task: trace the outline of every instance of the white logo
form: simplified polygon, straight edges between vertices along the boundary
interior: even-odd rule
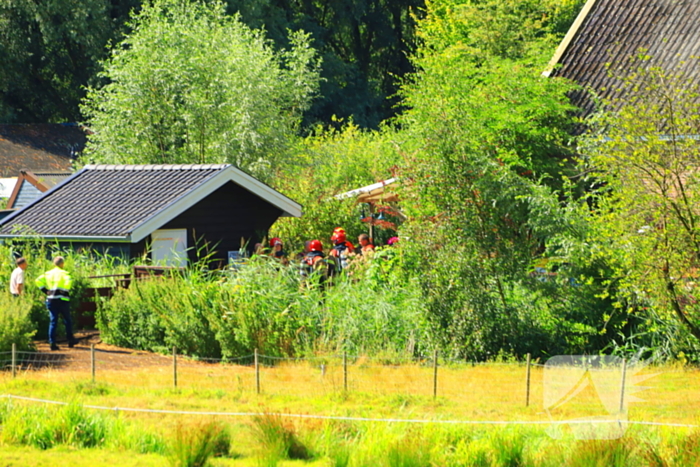
[[[636,386],[641,382],[656,375],[639,375],[639,371],[648,365],[648,361],[641,361],[637,358],[626,361],[619,357],[611,356],[555,356],[545,363],[543,383],[544,387],[543,402],[544,408],[553,423],[547,433],[554,438],[562,438],[564,425],[557,423],[557,419],[566,419],[572,432],[577,439],[615,439],[624,435],[628,425],[628,407],[631,402],[644,402],[633,395],[647,388]],[[571,410],[588,412],[596,414],[588,417],[572,419],[567,415]]]

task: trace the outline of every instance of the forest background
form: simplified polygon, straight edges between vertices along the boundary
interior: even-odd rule
[[[451,357],[475,360],[604,352],[696,361],[700,335],[695,283],[700,256],[697,207],[696,139],[681,136],[699,134],[694,87],[644,63],[620,80],[637,96],[633,106],[602,106],[596,116],[582,123],[566,97],[576,84],[540,75],[583,4],[581,0],[264,1],[213,3],[161,0],[154,3],[56,0],[48,3],[17,0],[0,5],[0,119],[8,123],[80,121],[94,132],[79,163],[235,163],[304,205],[303,218],[278,220],[269,235],[284,237],[288,251],[301,251],[305,239],[327,240],[334,227],[344,226],[351,237],[367,230],[366,211],[352,199],[336,200],[333,195],[394,176],[399,179],[399,206],[385,206],[389,222],[378,225],[377,241],[399,232],[400,246],[379,251],[371,261],[359,262],[331,287],[300,287],[299,271],[256,258],[239,272],[211,272],[195,266],[169,282],[142,282],[101,305],[97,320],[106,341],[130,347],[164,351],[174,345],[189,355],[233,357],[256,348],[271,356],[343,350],[423,357],[436,349]],[[41,270],[44,254],[22,243],[4,245],[2,276],[9,275],[12,252],[21,251]],[[72,257],[79,283],[92,271],[125,267],[115,262],[99,266],[82,257]],[[7,307],[38,318],[35,293],[22,302],[7,302]],[[4,327],[29,333],[19,319]]]

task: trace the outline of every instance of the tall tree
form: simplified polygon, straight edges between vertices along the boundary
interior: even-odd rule
[[[613,267],[610,282],[620,289],[619,308],[622,313],[642,314],[644,319],[652,319],[653,313],[663,321],[675,321],[695,338],[696,348],[700,337],[700,289],[697,284],[700,267],[700,195],[699,152],[700,116],[698,109],[700,90],[696,83],[686,81],[682,76],[653,67],[636,71],[624,80],[625,95],[637,98],[602,122],[603,133],[594,137],[593,142],[585,145],[585,171],[595,190],[589,203],[596,207],[588,215],[592,228],[585,242],[592,245],[592,259],[603,259]]]
[[[319,64],[314,50],[310,48],[308,35],[298,31],[289,36],[290,49],[274,52],[269,42],[260,31],[251,30],[236,17],[226,16],[222,4],[164,0],[146,4],[131,25],[132,31],[105,63],[103,75],[109,82],[104,87],[91,90],[83,108],[94,134],[90,136],[86,159],[112,163],[233,163],[263,178],[268,178],[283,156],[285,147],[317,90]]]
[[[99,0],[7,0],[0,3],[0,111],[0,122],[33,122],[76,121],[80,120],[79,103],[85,94],[84,87],[94,81],[98,67],[98,62],[106,56],[106,44],[118,36],[131,7],[135,5],[135,1]]]
[[[255,27],[264,27],[279,47],[286,43],[286,29],[302,29],[312,34],[313,45],[322,56],[323,65],[320,97],[306,114],[307,122],[330,123],[334,115],[343,119],[350,117],[361,127],[377,127],[381,121],[395,114],[396,94],[401,78],[414,70],[409,57],[416,50],[415,19],[422,14],[425,0],[305,0],[301,1],[281,0],[228,0],[229,12],[240,12],[244,22]]]

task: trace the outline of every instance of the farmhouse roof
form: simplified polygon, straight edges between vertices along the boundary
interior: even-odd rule
[[[20,208],[37,198],[43,193],[49,190],[49,189],[70,176],[72,172],[61,172],[39,171],[21,170],[18,178],[8,199],[7,208],[12,209]]]
[[[620,78],[637,69],[639,52],[649,56],[648,65],[660,67],[668,72],[679,73],[686,79],[700,83],[700,69],[697,62],[700,52],[700,2],[696,0],[588,0],[556,52],[544,75],[566,77],[585,87],[570,94],[572,103],[582,109],[584,115],[590,114],[595,108],[594,97],[584,88],[589,88],[598,97],[608,101],[623,98]]]
[[[84,149],[86,141],[86,133],[84,129],[78,126],[58,124],[2,124],[0,128],[0,177],[9,177],[16,176],[22,169],[29,168],[46,171],[70,171],[74,158]]]
[[[86,167],[54,187],[43,196],[0,222],[0,237],[15,237],[19,235],[33,235],[64,240],[92,240],[136,243],[209,195],[228,182],[233,182],[281,210],[283,215],[301,217],[301,206],[297,203],[232,165],[94,165]]]

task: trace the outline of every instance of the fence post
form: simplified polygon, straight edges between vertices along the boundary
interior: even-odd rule
[[[348,388],[348,384],[347,375],[348,377],[347,368],[347,352],[343,352],[343,378],[344,390],[347,394]]]
[[[92,382],[94,383],[96,379],[96,369],[95,348],[95,344],[91,344],[90,348],[91,366],[91,374]]]
[[[437,396],[437,387],[438,365],[438,351],[437,348],[434,352],[433,359],[433,398],[435,399]]]
[[[260,395],[260,380],[259,363],[258,348],[254,349],[254,363],[255,369],[256,389],[256,393]]]
[[[15,378],[16,376],[16,345],[14,342],[12,345],[11,361],[11,365],[12,377]]]
[[[173,385],[176,390],[178,384],[177,377],[177,350],[176,346],[173,346],[173,354],[172,352],[173,360]]]
[[[529,407],[530,395],[531,372],[531,354],[529,353],[527,354],[526,365],[526,407]]]
[[[620,400],[619,413],[622,414],[624,409],[624,401],[626,378],[626,371],[627,361],[623,357],[622,366],[621,382],[620,393]]]

